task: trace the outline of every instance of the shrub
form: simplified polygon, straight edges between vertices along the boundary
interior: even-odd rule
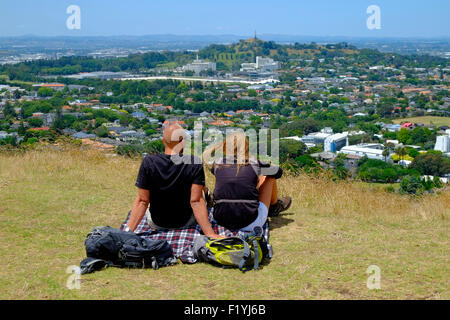
[[[423,186],[419,177],[408,175],[403,178],[400,183],[400,191],[401,193],[410,194],[417,194],[423,187]]]

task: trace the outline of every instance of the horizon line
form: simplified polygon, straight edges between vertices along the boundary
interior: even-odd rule
[[[164,33],[160,33],[156,34],[145,34],[139,35],[125,34],[103,35],[79,35],[75,34],[71,35],[41,35],[33,34],[11,35],[0,35],[0,38],[23,38],[27,37],[46,38],[96,38],[132,37],[139,38],[155,36],[187,37],[232,37],[246,39],[254,38],[254,35],[223,34],[186,34]],[[384,39],[406,39],[404,40],[423,39],[434,40],[443,39],[450,40],[450,35],[432,36],[383,36],[351,35],[308,35],[292,34],[262,33],[258,35],[255,38],[264,37],[281,37],[316,38],[359,39],[375,39],[379,40]]]

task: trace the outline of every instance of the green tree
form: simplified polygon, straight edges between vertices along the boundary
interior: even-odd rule
[[[407,155],[407,151],[405,147],[398,147],[396,150],[396,152],[398,155],[400,159],[400,160],[404,160],[404,156]]]
[[[406,176],[401,180],[400,185],[400,190],[402,193],[411,194],[415,194],[420,191],[421,187],[422,189],[422,184],[420,180],[417,176],[413,176],[409,175],[410,176]]]
[[[420,156],[420,152],[413,148],[412,148],[408,151],[408,155],[413,158],[416,158],[419,154]]]
[[[38,96],[43,97],[48,97],[53,96],[53,90],[50,88],[44,87],[40,87],[42,88],[39,88],[37,92]]]
[[[6,119],[13,118],[17,115],[16,114],[13,106],[8,100],[4,106],[3,113]]]
[[[446,174],[450,173],[450,160],[441,154],[428,152],[427,154],[421,154],[417,156],[411,164],[409,168],[415,169],[420,172],[420,174],[424,175],[428,175],[440,177],[444,176]]]
[[[388,155],[389,157],[390,152],[388,148],[385,148],[382,153],[382,157],[383,155],[386,163],[387,160]]]
[[[279,144],[279,150],[280,162],[282,163],[288,160],[289,159],[294,159],[303,155],[306,151],[306,145],[300,141],[292,140],[288,139],[290,140],[281,140]]]
[[[397,135],[397,138],[400,143],[405,144],[411,144],[412,142],[411,136],[411,132],[409,129],[403,128],[401,129],[400,129]]]
[[[33,117],[29,119],[28,122],[30,126],[35,128],[37,127],[41,127],[43,124],[43,120],[37,117]]]
[[[257,95],[258,95],[256,90],[255,89],[251,89],[249,90],[248,91],[248,96],[251,97],[257,97]]]

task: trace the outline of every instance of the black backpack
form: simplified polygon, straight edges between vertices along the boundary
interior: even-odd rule
[[[82,274],[90,273],[101,269],[106,266],[121,267],[151,268],[156,269],[160,267],[176,264],[177,260],[174,256],[171,248],[167,241],[163,240],[152,240],[141,237],[135,233],[127,232],[107,226],[108,227],[96,227],[86,236],[85,243],[87,258],[82,261],[80,265]]]

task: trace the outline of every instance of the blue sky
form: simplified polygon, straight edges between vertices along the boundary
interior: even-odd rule
[[[196,35],[217,35],[221,34],[252,35],[255,29],[259,34],[285,34],[290,35],[376,37],[435,37],[450,36],[450,0],[317,0],[313,1],[299,0],[238,0],[127,0],[1,0],[0,9],[0,36],[14,36],[28,34],[47,36],[64,35],[136,35],[159,34]],[[81,30],[67,30],[66,21],[69,16],[66,12],[67,7],[74,4],[81,8]],[[381,30],[367,30],[366,21],[369,16],[366,12],[367,7],[374,4],[381,8]]]

